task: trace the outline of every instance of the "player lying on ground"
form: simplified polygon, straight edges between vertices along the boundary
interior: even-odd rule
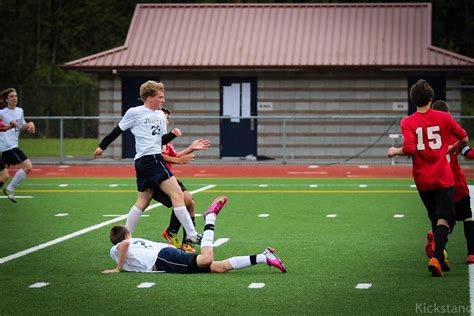
[[[265,263],[278,269],[282,272],[286,272],[286,267],[282,260],[278,258],[273,248],[268,247],[262,253],[254,255],[233,257],[222,261],[214,261],[213,245],[214,241],[214,227],[217,216],[227,202],[227,197],[221,196],[216,198],[210,207],[203,215],[205,222],[205,226],[203,236],[201,243],[201,253],[199,255],[182,251],[169,244],[157,242],[139,238],[133,238],[125,226],[119,225],[115,226],[111,229],[110,236],[111,241],[114,245],[109,252],[112,258],[117,264],[116,269],[104,270],[103,273],[112,273],[124,271],[137,272],[142,272],[163,271],[173,273],[202,273],[206,272],[221,273],[236,269],[248,267],[257,264]]]

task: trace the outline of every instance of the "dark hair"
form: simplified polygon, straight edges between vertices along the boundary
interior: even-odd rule
[[[432,88],[426,80],[421,79],[413,85],[412,86],[410,90],[410,98],[413,103],[418,107],[422,107],[428,105],[431,100],[432,100],[434,96],[434,92]]]
[[[119,243],[124,240],[125,240],[126,235],[130,233],[129,232],[127,228],[125,226],[121,225],[117,225],[113,227],[112,228],[109,235],[111,242],[115,245]]]
[[[171,112],[168,108],[164,107],[161,108],[161,109],[165,114],[170,115],[171,113]]]
[[[12,88],[8,88],[4,90],[3,90],[0,95],[1,95],[1,101],[6,107],[7,103],[8,95],[12,92],[16,92],[16,89]]]
[[[434,111],[435,110],[446,112],[449,112],[449,106],[445,101],[439,100],[435,102],[434,102],[431,107]]]

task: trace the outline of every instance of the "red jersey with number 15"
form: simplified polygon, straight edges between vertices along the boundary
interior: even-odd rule
[[[412,156],[413,164],[413,178],[418,189],[423,191],[427,190],[431,190],[453,186],[453,176],[448,162],[446,158],[447,151],[452,135],[457,139],[464,139],[467,135],[465,131],[459,125],[448,113],[429,109],[426,113],[416,112],[410,116],[403,119],[400,124],[403,137],[404,137],[403,148],[403,152],[408,155]]]

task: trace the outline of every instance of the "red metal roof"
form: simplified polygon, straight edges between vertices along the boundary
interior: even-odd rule
[[[375,4],[138,4],[124,45],[116,48],[66,63],[64,67],[84,70],[119,69],[239,68],[298,68],[343,66],[348,67],[428,67],[469,68],[474,67],[474,59],[451,52],[431,45],[431,3],[379,3]]]

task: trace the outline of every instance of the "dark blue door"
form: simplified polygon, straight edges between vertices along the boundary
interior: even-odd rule
[[[427,81],[434,90],[434,97],[433,102],[439,100],[446,101],[446,80],[444,76],[432,76],[434,75],[426,76],[421,75],[419,76],[408,77],[408,99],[409,103],[408,116],[416,112],[416,105],[411,102],[410,97],[410,89],[412,85],[416,83],[419,79],[423,79]]]
[[[244,157],[248,155],[257,156],[257,120],[249,116],[256,116],[257,112],[257,87],[255,78],[231,78],[227,79],[221,79],[220,84],[220,115],[228,117],[220,121],[220,158],[233,157]]]
[[[145,81],[152,80],[159,81],[156,77],[130,76],[122,77],[122,117],[128,109],[135,106],[141,105],[144,103],[140,98],[140,87]],[[135,141],[133,136],[129,129],[122,134],[122,158],[132,158],[136,155],[135,146]]]

